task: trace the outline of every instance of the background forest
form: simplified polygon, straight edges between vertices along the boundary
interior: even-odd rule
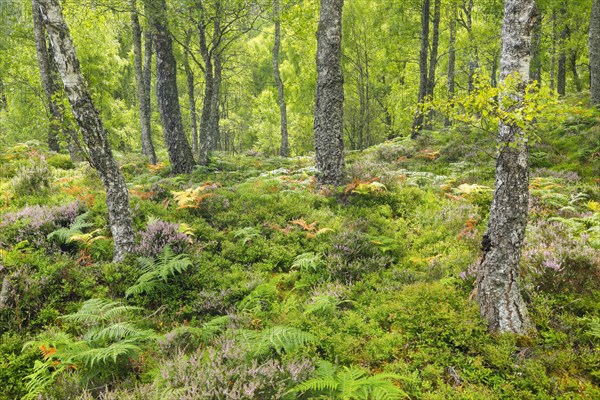
[[[0,0],[0,399],[580,399],[600,399],[600,111],[600,0]],[[506,238],[516,242],[509,278],[526,312],[518,317],[524,326],[495,326],[484,310],[486,282],[481,278],[495,224],[510,228]],[[505,161],[514,155],[526,157],[525,168],[509,171],[507,183],[516,183],[508,214],[499,209]],[[343,93],[343,115],[320,108],[335,83]],[[319,128],[340,118],[338,148],[323,140]],[[512,63],[528,70],[511,76],[510,51],[526,54]],[[324,63],[339,56],[343,82]],[[330,176],[329,160],[341,167]]]

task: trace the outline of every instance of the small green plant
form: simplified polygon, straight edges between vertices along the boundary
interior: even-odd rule
[[[276,326],[260,331],[247,330],[245,329],[236,331],[236,339],[241,342],[248,348],[251,356],[255,358],[266,355],[273,351],[278,354],[289,353],[305,345],[312,343],[316,343],[316,338],[311,334],[295,328],[287,326]]]
[[[392,382],[403,378],[400,375],[383,373],[370,376],[365,370],[357,367],[344,367],[340,369],[335,368],[331,363],[325,362],[321,362],[317,370],[317,377],[304,382],[293,389],[293,393],[306,392],[317,395],[323,395],[330,399],[359,400],[389,400],[407,398],[410,397]]]
[[[137,295],[144,293],[149,293],[154,291],[168,282],[169,278],[178,274],[185,272],[193,264],[188,255],[184,254],[176,255],[168,245],[163,251],[161,255],[156,259],[145,257],[139,257],[138,262],[142,269],[143,274],[138,279],[136,284],[127,289],[126,296]]]
[[[61,317],[65,321],[71,323],[85,332],[79,338],[61,331],[55,332],[25,344],[24,349],[34,347],[40,349],[42,361],[36,360],[31,374],[25,378],[29,380],[26,385],[28,392],[23,398],[24,400],[35,399],[49,390],[58,376],[69,371],[77,371],[85,382],[97,376],[116,377],[142,350],[141,346],[147,341],[156,338],[156,334],[151,330],[140,329],[134,322],[134,314],[139,308],[108,300],[92,299],[85,302],[78,312]]]
[[[93,226],[93,224],[87,221],[90,214],[87,212],[78,216],[69,227],[56,230],[47,235],[47,240],[56,240],[64,244],[68,244],[74,242],[79,242],[88,245],[98,240],[106,238],[102,236],[97,236],[101,229],[97,229],[84,234],[84,230]]]

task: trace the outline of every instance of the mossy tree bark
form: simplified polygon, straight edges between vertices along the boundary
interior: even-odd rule
[[[114,261],[121,261],[127,253],[132,250],[134,243],[134,234],[129,204],[128,192],[125,181],[113,156],[100,115],[93,103],[88,89],[81,72],[80,66],[70,34],[62,13],[58,0],[37,0],[42,18],[52,45],[55,62],[60,73],[64,86],[65,92],[69,100],[73,114],[80,128],[83,139],[89,151],[90,164],[97,170],[106,189],[106,200],[108,209],[110,228],[115,242]]]
[[[318,184],[324,184],[341,185],[345,179],[344,164],[343,125],[344,81],[341,65],[342,29],[342,13],[344,0],[320,0],[320,17],[317,35],[317,54],[316,58],[317,70],[317,81],[314,120],[314,138],[316,165],[318,172]]]

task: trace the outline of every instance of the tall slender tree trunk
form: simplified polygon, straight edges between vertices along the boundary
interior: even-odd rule
[[[450,17],[449,26],[449,36],[448,59],[447,84],[448,99],[451,100],[454,98],[455,92],[455,76],[456,54],[456,39],[457,13],[457,6],[455,3],[452,7],[452,12]],[[445,120],[445,126],[447,127],[451,126],[451,121],[448,117]]]
[[[198,139],[197,116],[195,97],[195,82],[194,75],[189,62],[189,46],[191,39],[192,31],[190,30],[186,32],[186,40],[183,57],[184,69],[186,74],[186,78],[188,97],[190,112],[190,119],[192,134],[192,151],[195,156],[198,152]]]
[[[106,189],[106,200],[108,208],[110,226],[115,245],[114,261],[122,261],[125,255],[132,250],[134,243],[134,234],[130,212],[128,192],[125,181],[113,156],[103,124],[98,111],[94,106],[88,89],[80,70],[80,66],[70,34],[62,13],[58,0],[37,0],[40,12],[45,24],[48,35],[53,47],[55,61],[63,82],[65,91],[70,102],[73,114],[81,130],[84,141],[89,151],[90,162],[97,171]]]
[[[217,150],[220,140],[220,116],[221,118],[220,109],[221,90],[222,74],[222,57],[219,51],[214,54],[214,65],[213,88],[211,103],[211,121],[210,125],[211,133],[211,151]]]
[[[422,30],[421,33],[421,45],[419,63],[420,76],[418,98],[418,108],[413,122],[411,136],[412,139],[416,139],[423,127],[424,115],[422,108],[426,96],[428,75],[427,63],[429,44],[429,34],[430,0],[423,0],[422,8],[421,23]]]
[[[441,13],[441,0],[434,0],[434,12],[432,22],[433,28],[431,50],[429,62],[429,70],[427,79],[426,96],[426,100],[431,100],[434,98],[434,94],[436,81],[436,73],[438,53],[439,39],[440,11]],[[431,129],[434,112],[432,109],[428,114],[427,119],[427,125],[428,129]]]
[[[318,172],[318,185],[330,184],[335,185],[341,185],[344,180],[343,108],[344,98],[344,92],[343,88],[344,80],[341,64],[342,46],[342,13],[344,0],[320,0],[320,16],[317,37],[317,54],[316,58],[317,70],[317,78],[314,121],[314,138],[316,165]]]
[[[213,52],[213,89],[211,101],[211,121],[209,125],[211,138],[210,142],[212,151],[216,150],[220,141],[220,105],[222,73],[222,51],[221,42],[223,38],[221,27],[222,7],[221,0],[215,0],[214,4],[215,10],[213,21],[212,54]]]
[[[184,132],[180,107],[176,75],[176,61],[173,53],[171,36],[167,23],[165,0],[152,0],[149,9],[150,18],[154,34],[154,43],[156,58],[156,90],[160,115],[164,133],[165,142],[174,174],[188,173],[193,170],[195,162],[187,139]]]
[[[152,141],[151,132],[150,97],[146,91],[147,87],[144,80],[144,71],[142,49],[142,33],[139,21],[136,0],[129,0],[131,22],[134,54],[134,69],[138,95],[138,102],[140,115],[142,154],[146,156],[150,164],[157,164],[157,159]]]
[[[566,79],[567,67],[566,44],[567,39],[569,36],[569,30],[566,26],[560,34],[560,39],[559,43],[560,51],[558,59],[557,70],[557,91],[559,95],[564,96],[566,95]],[[562,9],[561,12],[565,12]]]
[[[145,88],[144,92],[146,96],[146,103],[148,107],[148,114],[151,123],[152,111],[151,95],[152,87],[152,71],[153,49],[153,36],[150,25],[143,33],[144,43],[144,58],[143,79],[143,83]]]
[[[274,38],[274,43],[272,51],[272,61],[274,77],[277,88],[278,96],[278,103],[280,111],[280,129],[281,135],[280,156],[285,157],[289,156],[289,148],[287,121],[287,111],[284,93],[284,84],[280,74],[280,63],[281,31],[280,4],[279,0],[273,0],[273,16],[275,25]]]
[[[198,32],[200,51],[204,65],[204,95],[200,126],[200,139],[198,160],[200,165],[208,165],[211,151],[213,147],[211,143],[211,130],[210,125],[212,121],[211,113],[212,111],[212,103],[214,87],[214,70],[213,66],[212,55],[208,48],[207,39],[207,20],[202,2],[198,2],[200,10],[200,20],[198,24]]]
[[[520,292],[519,281],[519,263],[527,223],[529,194],[528,189],[529,172],[527,138],[519,126],[500,123],[498,138],[498,155],[496,165],[496,179],[494,195],[487,230],[482,243],[483,253],[477,281],[477,290],[481,315],[487,322],[491,332],[512,332],[518,334],[525,334],[532,328],[525,303]],[[503,42],[500,69],[500,80],[504,81],[510,74],[519,73],[521,94],[505,94],[509,96],[515,96],[515,100],[522,101],[525,88],[528,82],[532,31],[535,23],[536,13],[535,0],[505,0],[504,19],[502,37]]]
[[[531,81],[537,81],[541,86],[542,78],[541,74],[542,68],[542,56],[541,47],[543,30],[542,19],[542,15],[540,12],[536,20],[534,28],[532,34],[532,51],[531,49],[532,57],[530,67],[529,77]]]
[[[578,56],[576,50],[572,50],[569,55],[569,64],[573,78],[574,83],[577,91],[579,93],[583,90],[581,80],[578,73],[577,66],[577,60]]]
[[[55,96],[57,92],[57,88],[52,76],[44,26],[42,18],[37,0],[31,0],[32,4],[32,8],[34,35],[37,56],[42,85],[46,98],[46,102],[49,114],[49,122],[47,138],[48,147],[51,151],[60,152],[59,135],[61,123],[61,117],[60,110],[56,102]]]
[[[551,39],[552,43],[551,48],[551,55],[550,76],[550,89],[554,91],[556,86],[556,44],[557,40],[556,23],[556,12],[557,11],[553,10],[552,17],[552,32]]]
[[[591,96],[591,106],[600,106],[600,0],[593,0],[589,31],[589,44],[590,64],[591,86],[590,90]]]
[[[435,75],[437,64],[439,41],[439,30],[440,20],[441,4],[441,0],[434,0],[434,12],[432,22],[433,27],[432,36],[432,40],[430,57],[429,62],[429,70],[427,78],[426,93],[427,98],[433,98],[434,94],[436,80]]]

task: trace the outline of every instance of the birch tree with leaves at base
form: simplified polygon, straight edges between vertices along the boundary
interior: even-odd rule
[[[73,114],[82,134],[83,139],[88,149],[90,163],[96,169],[106,189],[106,201],[108,209],[110,228],[115,242],[114,261],[122,261],[124,256],[134,248],[134,234],[129,203],[128,191],[124,179],[114,158],[108,140],[107,133],[104,127],[98,111],[93,104],[88,88],[81,73],[80,66],[70,34],[69,29],[65,21],[58,0],[36,0],[50,40],[52,45],[54,58],[63,82],[65,91],[72,109]]]
[[[510,124],[501,121],[498,130],[495,190],[487,230],[482,243],[483,254],[477,279],[477,293],[482,317],[486,320],[490,331],[495,332],[510,332],[518,334],[525,334],[531,329],[531,325],[525,303],[520,291],[519,280],[519,263],[527,224],[529,192],[528,188],[529,168],[527,139],[523,130],[514,123]],[[528,82],[531,47],[531,37],[537,16],[535,0],[505,0],[500,75],[501,83],[516,74],[518,81],[518,93],[505,94],[517,107],[523,100],[524,92]]]

